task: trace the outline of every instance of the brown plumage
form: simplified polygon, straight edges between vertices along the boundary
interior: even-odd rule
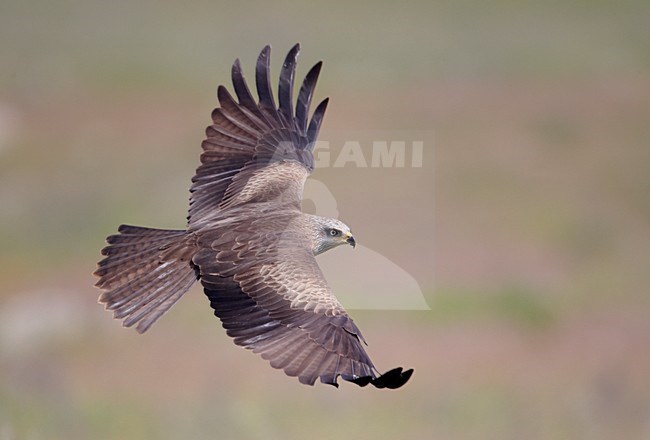
[[[362,345],[365,341],[359,330],[331,291],[314,256],[341,244],[355,244],[349,228],[339,220],[303,214],[300,208],[304,182],[313,168],[313,148],[328,101],[323,100],[308,119],[309,109],[321,63],[316,64],[308,73],[299,91],[294,111],[292,91],[299,44],[288,52],[280,74],[277,107],[274,100],[269,79],[269,45],[262,50],[256,66],[256,87],[260,102],[254,100],[242,75],[239,59],[232,66],[232,79],[237,102],[223,86],[218,87],[219,107],[212,112],[213,124],[207,127],[200,164],[192,181],[187,230],[164,230],[121,225],[116,235],[109,236],[96,272],[98,287],[104,290],[99,299],[126,326],[134,326],[141,334],[182,297],[197,280],[201,282],[216,316],[237,345],[250,349],[290,376],[297,376],[301,383],[312,385],[317,380],[337,386],[337,377],[364,386],[370,383],[379,388],[398,388],[408,381],[413,371],[396,368],[379,376]]]

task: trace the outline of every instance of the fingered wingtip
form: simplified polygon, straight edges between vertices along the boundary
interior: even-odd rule
[[[388,371],[380,376],[374,378],[370,376],[359,376],[361,377],[341,375],[340,376],[343,380],[351,382],[361,387],[364,387],[370,384],[379,389],[396,389],[401,387],[409,381],[414,371],[413,369],[404,370],[401,366]],[[323,376],[320,381],[338,388],[338,384],[335,378]]]
[[[264,46],[264,47],[261,51],[259,57],[261,58],[270,56],[269,55],[271,50],[271,46],[272,45],[268,44]]]
[[[295,66],[296,60],[300,51],[300,46],[301,45],[297,44],[290,49],[285,58],[284,66],[285,65],[290,64]]]
[[[293,125],[293,90],[295,71],[300,47],[299,44],[295,44],[286,55],[282,68],[279,79],[278,97],[279,103],[279,112],[284,118],[285,125]]]
[[[414,369],[409,369],[404,372],[402,367],[398,367],[393,369],[374,379],[370,382],[377,388],[382,388],[395,389],[399,388],[408,382],[413,373]]]

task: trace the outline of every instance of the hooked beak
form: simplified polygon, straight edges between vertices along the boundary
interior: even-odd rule
[[[351,235],[349,235],[346,241],[349,245],[350,244],[354,249],[356,245],[356,242],[353,236]]]

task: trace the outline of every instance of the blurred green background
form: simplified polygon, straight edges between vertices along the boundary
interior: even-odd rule
[[[498,2],[337,2],[194,2],[4,1],[0,5],[0,439],[359,438],[388,439],[650,438],[650,3],[644,1]],[[190,178],[198,161],[199,147],[219,83],[229,84],[229,66],[239,56],[250,83],[257,53],[267,42],[273,45],[272,67],[277,74],[283,55],[297,40],[303,44],[298,77],[321,58],[325,63],[317,93],[332,98],[320,138],[360,132],[383,139],[393,134],[426,142],[423,169],[322,169],[313,174],[335,194],[341,216],[362,242],[407,270],[418,280],[432,311],[353,311],[370,345],[369,352],[381,371],[400,364],[417,370],[411,382],[399,391],[302,386],[228,340],[197,286],[145,336],[123,329],[97,303],[92,274],[104,239],[121,223],[183,228]]]

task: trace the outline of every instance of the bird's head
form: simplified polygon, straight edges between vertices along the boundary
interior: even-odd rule
[[[315,255],[319,254],[342,244],[348,244],[355,248],[356,242],[348,226],[339,220],[331,218],[319,217],[313,216],[314,220],[316,238],[315,245],[313,250]]]

